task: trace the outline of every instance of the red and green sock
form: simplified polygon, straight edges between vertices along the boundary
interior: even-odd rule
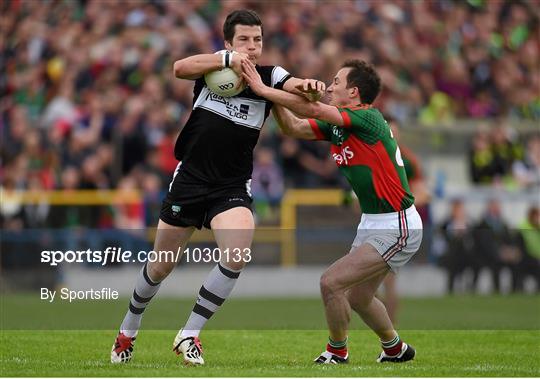
[[[329,337],[329,341],[326,348],[327,351],[333,354],[343,358],[346,358],[348,353],[347,346],[347,342],[348,338],[344,338],[346,339],[342,341],[335,341]]]
[[[403,343],[400,338],[396,333],[396,337],[391,340],[386,342],[381,340],[381,344],[383,349],[386,354],[387,355],[392,357],[395,356],[399,355],[401,351]]]

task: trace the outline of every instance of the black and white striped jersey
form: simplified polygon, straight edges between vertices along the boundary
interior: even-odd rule
[[[195,81],[192,113],[177,140],[175,147],[175,157],[182,162],[181,170],[185,170],[192,177],[209,184],[224,184],[245,181],[251,178],[253,166],[253,151],[265,120],[268,116],[273,103],[257,95],[248,87],[238,95],[227,98],[221,97],[210,91],[202,77]],[[255,66],[265,84],[282,90],[283,84],[292,76],[280,66]]]

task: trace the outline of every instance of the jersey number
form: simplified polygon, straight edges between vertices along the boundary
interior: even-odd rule
[[[397,140],[396,143],[396,149],[395,158],[396,162],[398,165],[403,167],[404,165],[404,164],[399,147],[397,144]],[[394,138],[391,128],[389,129],[391,137],[392,138]]]
[[[398,165],[403,167],[404,165],[404,164],[399,147],[399,146],[396,145],[396,149],[395,158],[396,162]]]

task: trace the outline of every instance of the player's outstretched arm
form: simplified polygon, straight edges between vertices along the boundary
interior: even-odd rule
[[[320,102],[310,102],[304,97],[266,86],[261,79],[253,64],[246,59],[242,60],[243,77],[255,93],[275,103],[290,109],[294,112],[301,116],[309,118],[313,118],[326,121],[334,125],[343,126],[344,122],[340,113],[336,107],[327,105]]]
[[[289,136],[302,139],[311,140],[316,139],[316,136],[312,130],[308,120],[299,118],[294,115],[290,110],[280,105],[275,104],[272,109],[275,118],[280,128],[284,134]]]
[[[223,54],[198,54],[174,62],[173,69],[175,77],[183,79],[194,80],[209,72],[222,69],[224,66],[224,58]],[[242,71],[241,64],[241,60],[248,57],[245,54],[234,52],[234,54],[230,54],[229,59],[229,67],[235,71],[240,76]]]
[[[198,54],[174,62],[173,69],[175,77],[183,79],[193,80],[198,78],[209,72],[221,69],[223,66],[222,56],[219,54]]]

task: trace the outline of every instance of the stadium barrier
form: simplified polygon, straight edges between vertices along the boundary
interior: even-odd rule
[[[296,210],[299,205],[338,205],[342,203],[344,195],[342,190],[288,190],[283,198],[281,209],[281,219],[279,227],[258,226],[254,235],[254,242],[265,243],[273,243],[278,242],[281,246],[281,256],[280,260],[282,266],[295,266],[297,261],[296,252],[296,242],[295,231],[297,224]],[[67,191],[58,190],[54,191],[14,191],[10,192],[2,191],[1,196],[3,203],[37,204],[46,203],[50,205],[65,206],[121,205],[139,203],[143,201],[143,194],[138,191],[100,190],[87,190]],[[194,242],[213,242],[214,238],[211,231],[207,230],[196,231],[190,241]],[[149,241],[155,238],[155,228],[150,228],[148,232]]]
[[[298,206],[307,205],[311,205],[338,206],[344,203],[344,190],[330,189],[304,190],[292,189],[286,192],[282,200],[281,207],[281,230],[296,230],[297,224],[297,210]],[[281,264],[286,267],[295,266],[297,262],[297,256],[296,233],[287,233],[287,239],[282,242],[281,259]]]
[[[338,206],[343,205],[346,193],[340,189],[289,189],[284,194],[281,204],[279,226],[257,226],[254,236],[254,243],[278,243],[280,248],[279,260],[282,267],[295,267],[298,262],[298,211],[301,206]],[[139,203],[144,200],[144,193],[137,191],[115,190],[39,191],[9,191],[1,190],[0,195],[2,203],[35,204],[46,203],[50,205],[65,206],[112,206]],[[536,192],[503,192],[489,188],[475,188],[474,191],[469,190],[465,192],[455,191],[448,191],[445,196],[433,199],[432,210],[435,225],[441,220],[447,211],[448,200],[461,196],[468,204],[468,209],[479,215],[484,207],[484,202],[495,197],[504,200],[503,209],[510,219],[510,224],[517,225],[524,215],[529,204],[540,203]],[[214,238],[210,230],[202,230],[195,232],[190,242],[203,243],[214,243]],[[155,234],[155,227],[147,228],[147,241],[153,241]]]

